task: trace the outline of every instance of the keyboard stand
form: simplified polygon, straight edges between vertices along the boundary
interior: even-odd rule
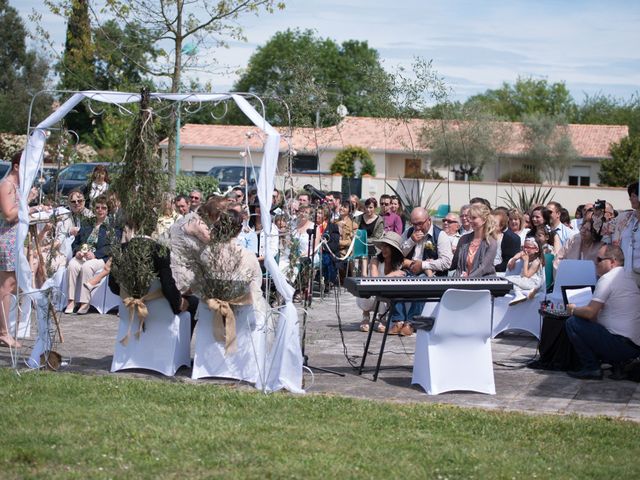
[[[371,322],[369,326],[369,331],[362,358],[361,364],[359,370],[358,375],[362,375],[366,360],[374,328],[377,315],[379,311],[380,303],[384,301],[389,303],[390,307],[387,313],[385,333],[384,331],[376,366],[373,377],[373,382],[377,381],[378,376],[384,351],[388,334],[391,324],[390,314],[395,303],[402,302],[427,302],[440,301],[440,297],[436,298],[396,298],[392,299],[381,297],[377,297]]]

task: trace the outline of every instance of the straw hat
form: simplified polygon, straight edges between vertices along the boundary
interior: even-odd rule
[[[382,244],[386,244],[395,249],[402,254],[401,243],[402,237],[395,232],[391,231],[386,231],[380,239],[374,241],[374,245],[378,248],[380,248]]]

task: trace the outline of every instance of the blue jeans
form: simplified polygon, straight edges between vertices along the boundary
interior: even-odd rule
[[[601,325],[575,316],[567,319],[565,326],[566,332],[580,359],[584,369],[593,370],[599,369],[602,362],[618,365],[640,356],[640,346],[635,345],[628,338],[611,333]]]
[[[392,322],[405,321],[412,322],[414,316],[418,316],[422,314],[423,309],[426,302],[411,302],[407,310],[405,302],[393,302],[391,307],[390,314],[390,318]]]
[[[337,283],[336,279],[337,275],[337,271],[335,263],[333,258],[328,252],[322,252],[322,268],[323,276],[325,281],[325,285],[328,285],[330,283]]]

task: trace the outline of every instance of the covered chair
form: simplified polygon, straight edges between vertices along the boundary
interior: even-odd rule
[[[120,305],[120,297],[112,292],[109,286],[109,276],[105,276],[101,281],[99,285],[92,291],[90,304],[101,314],[107,313]]]
[[[435,322],[431,331],[418,330],[417,334],[412,383],[421,385],[429,395],[433,395],[456,390],[473,391],[495,395],[495,388],[490,338],[491,334],[491,316],[492,310],[491,295],[488,290],[475,291],[450,289],[443,294],[439,307],[435,311]]]
[[[592,260],[582,260],[564,259],[559,262],[556,274],[552,293],[549,295],[549,299],[556,304],[563,303],[562,286],[581,285],[579,286],[596,285],[597,279],[595,265]]]
[[[120,299],[119,311],[120,319],[111,368],[111,372],[127,369],[143,369],[155,371],[167,376],[173,376],[180,366],[190,366],[190,317],[188,312],[183,312],[178,315],[174,314],[166,298],[162,297],[145,302],[149,313],[144,322],[144,331],[139,332],[139,320],[138,313],[134,312],[135,318],[131,319],[129,310]],[[160,290],[160,281],[155,279],[149,291],[154,292]]]

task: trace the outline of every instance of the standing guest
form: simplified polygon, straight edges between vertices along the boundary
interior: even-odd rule
[[[401,250],[401,236],[393,232],[384,232],[382,238],[376,242],[376,246],[380,249],[380,253],[372,259],[371,266],[371,276],[376,277],[402,277],[407,274],[402,268],[404,256]],[[376,297],[369,298],[356,298],[357,305],[362,311],[362,319],[360,325],[360,331],[364,332],[368,332],[370,327],[370,315],[375,307]],[[379,320],[374,326],[375,330],[383,334],[386,328]]]
[[[340,233],[337,225],[330,221],[330,216],[329,209],[325,207],[320,207],[317,211],[316,223],[318,227],[318,240],[322,240],[326,243],[322,248],[322,272],[324,279],[325,289],[327,290],[333,285],[337,284],[337,271],[336,262],[334,256],[338,254],[339,249]]]
[[[257,240],[257,249],[255,252],[259,262],[262,272],[265,273],[266,269],[264,263],[267,245],[268,244],[271,255],[273,258],[277,254],[278,248],[278,238],[279,232],[277,226],[272,221],[271,228],[271,232],[267,234],[263,228],[261,216],[261,209],[259,205],[254,205],[250,208],[251,214],[249,224],[255,232]]]
[[[351,206],[350,202],[346,200],[342,202],[340,209],[340,218],[337,223],[340,232],[339,251],[339,257],[342,258],[346,257],[355,236],[355,233],[358,228],[358,223],[353,218],[351,214]],[[347,273],[348,260],[340,261],[338,269],[342,279]]]
[[[526,236],[530,229],[525,227],[525,218],[523,213],[517,208],[513,208],[508,211],[508,226],[511,231],[520,237],[520,244],[523,245]]]
[[[597,265],[596,260],[600,249],[602,245],[601,236],[594,230],[592,221],[588,220],[581,223],[579,234],[570,238],[565,246],[560,249],[553,262],[554,268],[557,270],[559,264],[563,259],[591,260]]]
[[[614,244],[619,244],[625,256],[624,270],[632,275],[640,288],[640,201],[638,197],[638,182],[634,182],[627,187],[631,209],[624,213],[619,214],[615,223],[616,227],[613,236],[613,240]]]
[[[391,211],[400,217],[402,224],[402,231],[404,231],[407,221],[407,217],[402,206],[400,198],[395,195],[391,195]]]
[[[531,213],[531,220],[532,228],[528,235],[534,236],[536,227],[543,226],[547,227],[550,235],[549,243],[553,248],[554,255],[560,251],[562,244],[556,231],[554,231],[550,224],[551,220],[551,212],[543,206],[536,206]]]
[[[340,208],[342,201],[342,193],[338,191],[329,192],[332,199],[331,203],[328,203],[331,215],[330,221],[335,222],[339,220],[340,216]]]
[[[355,218],[363,214],[364,210],[364,206],[361,201],[359,197],[355,194],[351,194],[349,200],[351,204],[352,212],[352,216]]]
[[[394,231],[395,233],[402,234],[403,232],[403,225],[402,221],[398,215],[392,212],[391,207],[391,198],[388,194],[383,194],[380,198],[380,214],[383,218],[384,224],[384,231]]]
[[[12,157],[10,170],[0,184],[0,309],[0,346],[18,348],[22,346],[9,332],[7,321],[9,315],[12,297],[17,292],[17,283],[15,274],[17,261],[16,254],[16,248],[20,191],[19,169],[22,152],[18,152]]]
[[[417,207],[412,210],[410,220],[412,226],[403,233],[401,246],[404,255],[403,268],[408,271],[408,275],[419,276],[446,276],[451,264],[452,258],[451,243],[447,235],[431,222],[431,218],[427,210],[421,207]],[[411,302],[408,310],[404,302],[394,302],[390,312],[390,317],[393,324],[390,328],[389,335],[411,336],[414,332],[412,321],[413,317],[422,313],[425,302]]]
[[[244,190],[242,187],[236,186],[231,191],[235,196],[235,200],[241,204],[245,204],[245,197]]]
[[[561,215],[562,207],[560,203],[553,201],[548,203],[547,208],[550,215],[550,220],[549,224],[552,231],[556,233],[556,235],[559,239],[561,246],[564,246],[570,237],[578,233],[573,231],[561,222]]]
[[[572,230],[573,230],[571,223],[571,220],[570,215],[567,209],[563,207],[560,212],[560,222],[568,228]]]
[[[87,199],[89,203],[93,202],[97,197],[106,193],[109,188],[109,178],[107,168],[103,165],[97,165],[94,169],[91,176],[87,191],[88,191]]]
[[[283,213],[280,211],[281,212],[276,212],[279,208],[281,211],[284,205],[284,197],[281,191],[277,189],[274,189],[272,193],[272,202],[271,213],[276,214]]]
[[[253,204],[258,202],[257,197],[257,188],[253,188],[248,191],[247,196],[247,204]]]
[[[163,238],[169,234],[169,230],[178,218],[178,213],[174,211],[173,206],[174,202],[173,197],[170,193],[166,192],[162,194],[160,209],[160,214],[156,223],[156,227],[151,236],[154,240],[157,240]]]
[[[106,196],[100,196],[94,202],[95,224],[82,226],[72,245],[73,256],[68,266],[68,295],[69,301],[64,313],[70,314],[74,312],[76,285],[79,279],[81,283],[80,306],[77,313],[81,315],[87,313],[90,307],[91,291],[96,286],[88,286],[87,281],[94,277],[99,271],[105,268],[105,264],[109,258],[111,245],[118,240],[119,234],[108,227],[107,222],[108,209]]]
[[[443,220],[443,230],[448,236],[451,242],[451,247],[452,253],[455,253],[459,240],[463,236],[459,233],[460,225],[459,216],[453,212],[449,212]]]
[[[579,307],[571,303],[567,305],[568,312],[571,316],[566,322],[565,326],[567,334],[583,366],[580,370],[567,373],[572,377],[582,379],[602,379],[601,363],[607,362],[613,366],[615,378],[619,378],[624,364],[640,356],[640,291],[629,273],[624,270],[625,258],[619,246],[605,245],[600,248],[597,260],[597,273],[599,277],[591,300],[588,305]]]
[[[507,263],[511,258],[520,252],[522,243],[519,236],[517,235],[508,228],[508,210],[503,207],[496,207],[492,213],[496,219],[497,229],[497,239],[499,243],[498,248],[498,252],[496,260],[496,271],[499,272],[506,272]]]
[[[362,272],[366,277],[368,270],[368,261],[376,255],[376,249],[373,242],[381,238],[384,232],[384,223],[382,217],[376,214],[377,202],[375,198],[371,197],[365,201],[365,205],[364,214],[359,217],[358,229],[362,229],[366,231],[367,235],[368,251],[368,255],[366,259],[363,259]]]
[[[583,218],[583,214],[585,206],[583,203],[576,208],[574,219],[571,222],[571,228],[574,230],[579,231]]]
[[[303,191],[298,194],[297,200],[300,207],[305,206],[309,206],[310,204],[310,198],[309,193],[303,190]]]
[[[178,213],[178,218],[182,218],[188,213],[190,212],[190,200],[184,195],[177,195],[174,200],[174,204],[177,215]]]
[[[464,235],[473,232],[469,217],[469,213],[470,205],[466,204],[461,207],[460,212],[460,227],[459,234]]]
[[[190,205],[189,207],[191,212],[197,212],[201,205],[202,199],[202,192],[196,189],[195,189],[190,192],[189,197],[190,201]]]
[[[473,204],[468,212],[473,233],[464,235],[460,240],[451,265],[456,269],[455,276],[464,277],[479,277],[496,274],[494,262],[498,246],[496,239],[496,227],[489,208],[482,204]]]

